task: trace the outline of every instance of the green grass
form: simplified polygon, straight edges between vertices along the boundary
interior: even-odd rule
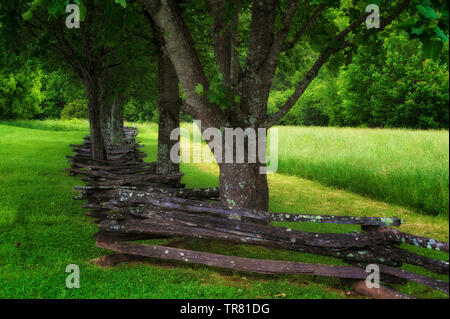
[[[87,120],[71,119],[73,120],[44,120],[40,121],[28,120],[18,120],[4,121],[0,121],[0,125],[5,125],[17,127],[27,128],[40,130],[53,131],[89,131],[89,124]]]
[[[402,205],[423,213],[448,216],[449,210],[449,131],[421,131],[390,129],[319,128],[293,127],[284,127],[279,130],[279,172],[319,181],[325,185],[336,187],[375,198],[387,202]]]
[[[70,177],[61,170],[67,166],[65,155],[70,154],[69,143],[78,143],[87,132],[87,123],[74,127],[64,122],[2,122],[0,128],[0,298],[353,298],[344,294],[347,289],[337,279],[315,278],[308,276],[269,276],[235,272],[181,263],[154,261],[143,264],[122,265],[108,269],[102,269],[90,264],[90,260],[111,252],[95,248],[93,236],[98,227],[87,217],[82,214],[81,202],[72,200],[74,186],[82,183],[76,178]],[[448,241],[449,233],[449,220],[443,216],[422,215],[409,208],[375,200],[350,192],[326,186],[318,182],[287,174],[275,174],[269,176],[271,210],[293,212],[364,216],[399,216],[406,221],[399,229]],[[255,247],[193,240],[185,243],[184,248],[248,257],[332,264],[343,264],[339,260],[321,256]],[[184,181],[189,187],[204,187],[217,185],[218,170],[215,164],[192,165],[182,165],[182,170],[185,174]],[[140,132],[138,139],[146,145],[145,151],[149,154],[148,162],[156,158],[157,125],[138,125]],[[359,229],[353,226],[322,224],[306,224],[276,223],[280,226],[310,231],[331,232],[346,232]],[[78,264],[81,270],[81,289],[65,289],[66,266],[73,263]],[[398,290],[426,298],[448,298],[448,296],[417,284],[410,283]],[[448,254],[408,247],[413,250],[443,260],[448,260]],[[417,267],[405,265],[405,269],[412,270],[448,281],[448,276],[437,276]],[[321,135],[331,129],[308,129],[311,134]],[[327,151],[317,148],[318,154],[326,155]],[[423,138],[420,134],[432,134],[428,132],[417,132],[418,139]],[[341,133],[336,129],[337,136],[343,137],[345,130]],[[285,164],[284,159],[280,159],[280,169]],[[385,142],[395,142],[394,137]],[[330,148],[330,141],[323,147]],[[383,131],[376,131],[381,136]]]

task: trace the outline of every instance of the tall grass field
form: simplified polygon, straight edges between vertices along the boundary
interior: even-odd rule
[[[279,131],[279,165],[278,172],[318,181],[325,185],[336,187],[384,201],[408,207],[425,214],[449,216],[449,131],[426,131],[391,129],[326,128],[282,127]]]
[[[74,186],[84,184],[76,177],[70,177],[63,169],[69,166],[65,156],[71,154],[70,144],[78,144],[88,132],[88,121],[0,121],[0,298],[310,298],[360,298],[337,279],[301,275],[263,275],[226,271],[199,265],[158,261],[142,264],[125,264],[105,269],[92,265],[89,260],[111,253],[95,247],[94,235],[99,227],[83,214],[82,202],[73,200]],[[448,197],[449,189],[449,139],[447,131],[426,131],[279,127],[279,171],[268,176],[270,192],[270,210],[280,212],[383,217],[397,216],[405,220],[400,230],[445,241],[449,241]],[[245,257],[340,265],[344,265],[342,261],[323,256],[251,246],[189,240],[181,248]],[[189,187],[209,187],[218,185],[218,169],[216,164],[182,164],[183,182]],[[276,222],[277,226],[307,231],[343,233],[359,230],[359,226],[324,224]],[[155,161],[157,152],[157,124],[132,124],[139,128],[138,140],[145,145],[144,151],[149,155],[146,161]],[[402,292],[425,298],[449,298],[447,295],[414,283],[394,287]],[[70,263],[80,266],[80,289],[65,288],[66,268]],[[449,260],[446,253],[403,245],[406,249],[440,260]],[[404,264],[402,269],[448,281],[448,276],[434,274],[419,267]],[[148,243],[164,244],[166,240],[155,240]],[[192,123],[184,123],[184,127],[192,127]]]
[[[360,194],[383,201],[408,207],[422,214],[449,216],[449,132],[444,130],[424,131],[400,129],[374,129],[284,126],[278,128],[278,166],[277,173],[296,176],[318,181],[324,185],[333,187]],[[192,139],[192,130],[199,130],[190,123],[183,123],[182,127],[190,132]],[[268,156],[270,151],[268,146]]]

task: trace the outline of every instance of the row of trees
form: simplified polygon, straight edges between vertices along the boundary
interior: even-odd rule
[[[124,97],[145,98],[152,90],[147,87],[148,79],[157,75],[159,125],[158,150],[158,173],[177,173],[179,166],[169,161],[169,153],[174,142],[169,137],[172,129],[178,127],[181,107],[194,118],[202,121],[202,128],[269,128],[278,123],[293,109],[315,79],[326,79],[346,64],[342,77],[353,78],[352,72],[363,77],[370,77],[368,69],[356,70],[352,65],[361,65],[358,61],[358,48],[382,38],[381,33],[403,29],[423,43],[425,58],[437,59],[447,38],[448,28],[448,2],[436,0],[433,5],[427,0],[378,1],[382,8],[379,28],[367,29],[365,22],[372,14],[365,11],[368,2],[348,0],[336,1],[268,0],[199,0],[195,1],[155,0],[124,1],[76,0],[82,11],[81,29],[70,29],[65,26],[65,6],[70,2],[65,0],[27,0],[2,4],[1,29],[8,46],[12,43],[32,56],[42,58],[50,65],[65,65],[81,82],[87,99],[93,157],[98,160],[105,160],[107,142],[120,140]],[[221,201],[227,205],[263,209],[268,209],[268,191],[266,175],[260,174],[260,163],[228,163],[222,158],[217,158],[220,170]],[[338,87],[339,95],[349,97],[344,99],[345,121],[357,125],[367,116],[358,111],[353,112],[350,101],[353,88]],[[279,86],[276,79],[287,78],[282,89],[290,93],[277,108],[269,109],[269,99]],[[404,90],[395,94],[412,93],[403,104],[414,103],[422,99],[422,95],[412,92],[407,83]],[[221,136],[204,136],[207,142],[224,143]],[[392,68],[390,60],[395,62],[396,56],[389,57],[386,53],[387,73]],[[294,79],[287,75],[294,67],[297,71]],[[425,71],[434,70],[434,66],[422,65]],[[412,69],[412,81],[418,80]],[[377,65],[377,70],[383,70],[383,65]],[[401,71],[391,77],[398,78]]]
[[[167,113],[178,113],[181,105],[177,80],[172,81],[174,73],[169,60],[161,53],[161,38],[148,14],[142,14],[142,10],[137,6],[126,10],[112,1],[91,1],[77,2],[82,12],[82,28],[67,28],[65,22],[66,16],[65,9],[69,1],[47,1],[36,0],[2,4],[2,39],[9,57],[14,55],[35,66],[28,75],[41,73],[41,68],[46,67],[57,66],[57,71],[69,76],[61,80],[57,75],[50,77],[49,85],[58,87],[43,98],[42,94],[29,103],[36,113],[39,103],[44,103],[43,112],[53,115],[58,112],[63,116],[82,115],[83,97],[87,102],[87,111],[90,124],[90,134],[94,143],[93,156],[97,159],[106,159],[106,143],[119,143],[123,136],[122,132],[124,111],[123,106],[127,98],[143,101],[157,101],[159,113],[164,114],[161,118],[160,131],[170,124],[173,128],[178,127],[178,115],[173,120],[173,125],[169,123]],[[177,166],[167,165],[165,159],[160,169],[167,173],[177,170]],[[77,97],[62,110],[60,104],[54,102],[68,101],[68,96]],[[17,104],[10,107],[12,111],[4,114],[6,118],[14,114],[15,110],[21,108]],[[39,92],[39,79],[27,79],[36,85],[33,90]],[[159,138],[165,141],[169,140],[167,133],[160,133]],[[160,158],[167,159],[169,154],[159,153]],[[156,77],[160,84],[151,86]],[[11,63],[12,68],[17,64]],[[169,71],[173,74],[168,77]]]

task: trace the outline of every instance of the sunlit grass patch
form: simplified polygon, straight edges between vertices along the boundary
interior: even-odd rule
[[[0,226],[9,226],[13,224],[16,221],[17,217],[17,211],[14,209],[10,207],[4,207],[6,208],[0,209]]]
[[[57,131],[89,131],[89,124],[87,120],[71,119],[73,120],[46,120],[20,120],[4,121],[0,121],[0,125],[5,125],[26,128],[34,129],[38,130]]]
[[[387,202],[409,207],[421,213],[448,216],[449,206],[449,131],[421,131],[397,129],[320,128],[316,127],[279,127],[279,167],[278,172],[319,181],[325,185],[343,189]]]

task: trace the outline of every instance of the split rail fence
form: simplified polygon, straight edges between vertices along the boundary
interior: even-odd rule
[[[433,259],[404,249],[404,244],[448,252],[448,243],[402,232],[392,227],[400,226],[402,222],[398,217],[387,218],[296,214],[229,208],[218,203],[219,192],[218,188],[188,189],[181,183],[182,174],[164,175],[156,174],[156,164],[143,162],[147,155],[141,150],[143,146],[136,142],[137,128],[126,127],[124,131],[126,136],[126,142],[120,145],[108,145],[106,161],[92,161],[89,135],[80,145],[72,145],[74,156],[67,156],[71,165],[67,170],[72,175],[81,175],[86,185],[75,188],[81,194],[74,199],[88,200],[83,207],[88,210],[87,215],[97,219],[99,230],[95,237],[97,246],[117,253],[96,259],[97,264],[110,265],[120,262],[149,257],[166,260],[173,260],[240,271],[270,274],[303,274],[339,278],[353,284],[358,292],[377,298],[412,298],[383,285],[380,289],[369,289],[362,284],[368,275],[365,270],[366,265],[375,264],[379,266],[382,282],[387,283],[402,284],[411,281],[448,293],[449,283],[400,269],[403,263],[419,266],[437,274],[449,274],[449,262]],[[218,240],[229,243],[254,245],[333,257],[341,260],[351,266],[339,266],[237,257],[183,249],[176,247],[129,243],[133,241],[161,238],[181,238],[199,238],[203,240]],[[273,226],[273,221],[346,224],[361,225],[361,231],[349,233],[317,233],[294,230]]]

